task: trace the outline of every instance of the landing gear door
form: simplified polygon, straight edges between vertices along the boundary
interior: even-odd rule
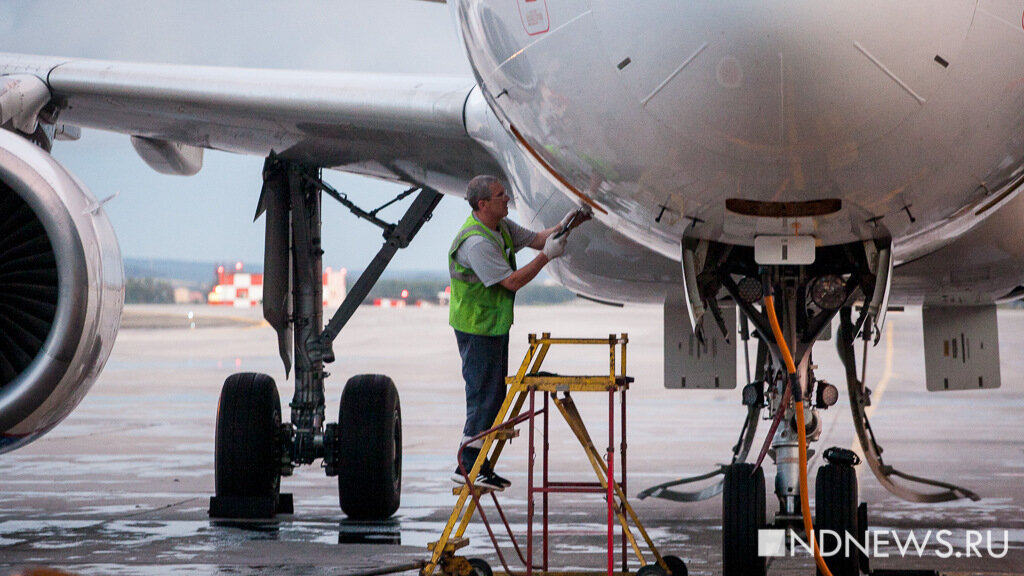
[[[680,294],[677,298],[669,298],[664,305],[664,384],[666,388],[683,389],[734,389],[737,385],[736,371],[737,367],[736,348],[737,326],[735,305],[722,306],[723,321],[730,331],[728,342],[710,316],[704,319],[705,342],[701,343],[692,331],[684,296]]]
[[[996,306],[942,307],[925,307],[922,312],[925,350],[926,383],[928,391],[966,390],[999,388],[1001,383]]]

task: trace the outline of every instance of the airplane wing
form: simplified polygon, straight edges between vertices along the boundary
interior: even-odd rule
[[[47,152],[53,140],[74,139],[78,128],[92,128],[130,135],[135,149],[152,168],[163,173],[189,175],[201,169],[204,149],[213,149],[265,157],[273,153],[293,164],[336,169],[461,195],[473,174],[504,172],[483,147],[468,135],[463,113],[476,85],[472,79],[221,68],[82,60],[0,53],[0,285],[0,366],[0,453],[25,445],[57,425],[79,403],[102,370],[117,331],[123,297],[124,277],[116,238],[100,202]]]
[[[471,79],[166,65],[42,57],[0,53],[0,76],[34,76],[44,81],[52,97],[41,114],[57,124],[118,132],[138,137],[133,142],[145,160],[159,170],[174,173],[175,168],[159,161],[160,150],[201,156],[201,149],[214,149],[259,156],[275,152],[286,159],[396,181],[422,184],[434,175],[462,181],[480,173],[500,173],[500,168],[466,132],[463,117],[464,104],[475,83]],[[178,174],[191,172],[179,167]]]

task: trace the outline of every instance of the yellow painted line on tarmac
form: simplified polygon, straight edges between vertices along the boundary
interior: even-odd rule
[[[884,369],[882,375],[871,396],[871,404],[865,411],[869,418],[880,404],[892,376],[893,369],[894,349],[894,331],[893,327],[894,321],[891,317],[886,327],[886,333]]]

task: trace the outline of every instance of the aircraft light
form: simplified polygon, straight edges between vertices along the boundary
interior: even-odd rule
[[[837,387],[821,380],[817,385],[816,403],[818,407],[823,408],[829,407],[834,405],[837,403],[839,396],[839,392]]]
[[[809,288],[811,300],[819,307],[826,310],[833,310],[839,308],[843,303],[845,299],[845,284],[840,276],[829,274],[817,278],[813,280]]]
[[[747,406],[755,406],[763,403],[762,389],[760,383],[752,383],[745,385],[742,391],[742,403]]]
[[[748,276],[743,278],[738,284],[738,291],[741,299],[748,303],[752,303],[760,300],[763,295],[763,289],[760,281],[753,277]]]

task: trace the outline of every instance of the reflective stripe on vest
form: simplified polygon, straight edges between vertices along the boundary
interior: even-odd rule
[[[448,256],[451,281],[451,294],[449,306],[449,315],[450,325],[457,330],[471,334],[494,336],[507,334],[513,322],[514,293],[498,283],[487,288],[472,270],[458,263],[453,257],[466,239],[472,236],[482,236],[501,250],[501,245],[494,232],[482,224],[471,214],[456,236],[449,250]],[[506,248],[501,252],[512,270],[516,270],[514,245],[506,224],[501,220],[499,227]]]

